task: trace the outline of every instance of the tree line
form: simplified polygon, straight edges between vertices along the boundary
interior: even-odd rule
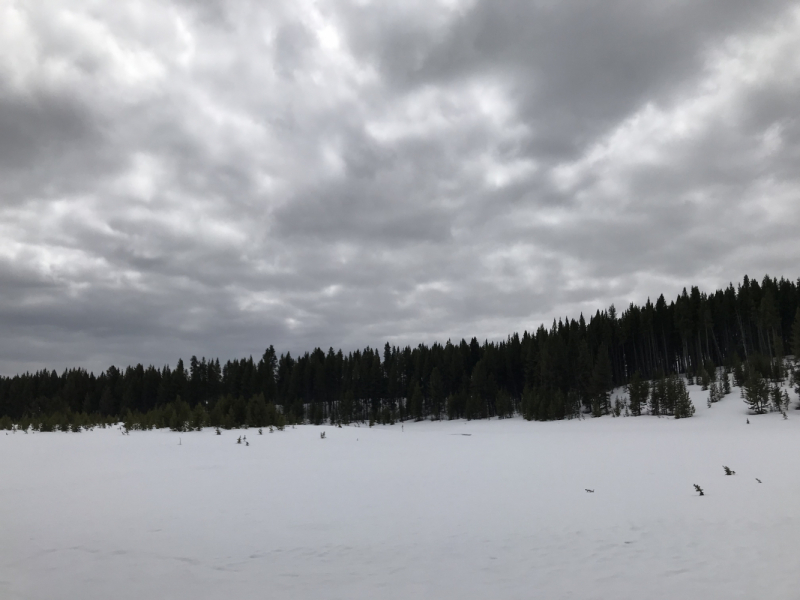
[[[477,340],[399,347],[386,343],[382,351],[371,347],[347,353],[317,348],[294,358],[289,352],[278,355],[270,345],[260,358],[221,360],[192,357],[187,365],[180,359],[174,368],[137,365],[122,369],[112,366],[98,376],[78,367],[59,373],[49,370],[0,377],[0,418],[7,422],[56,423],[129,421],[147,426],[187,427],[191,423],[221,427],[281,425],[285,423],[395,422],[401,420],[509,417],[519,413],[529,419],[544,420],[571,418],[585,412],[599,415],[614,411],[608,394],[613,387],[684,374],[694,378],[713,372],[715,366],[757,362],[772,365],[787,354],[800,355],[800,281],[764,277],[761,282],[744,276],[743,283],[707,294],[693,286],[668,303],[663,295],[640,306],[632,303],[620,313],[613,305],[588,317],[556,319],[552,325],[494,342]]]

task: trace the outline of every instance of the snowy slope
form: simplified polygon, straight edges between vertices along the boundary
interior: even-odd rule
[[[725,599],[746,598],[797,599],[800,595],[797,566],[800,535],[800,413],[748,416],[738,389],[711,408],[706,407],[707,392],[691,387],[697,415],[685,420],[650,417],[531,423],[522,420],[422,423],[377,427],[304,427],[258,436],[256,430],[184,433],[162,431],[122,433],[114,429],[80,433],[0,434],[0,599],[269,598],[322,599],[435,598]],[[234,443],[239,434],[246,434],[250,447]],[[704,498],[694,493],[694,482],[706,489]],[[722,466],[730,466],[738,474],[726,478]]]

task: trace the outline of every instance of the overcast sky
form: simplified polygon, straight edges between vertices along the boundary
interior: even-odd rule
[[[677,292],[692,283],[708,291],[748,275],[800,277],[800,7],[797,2],[658,0],[649,2],[401,0],[375,1],[106,0],[61,2],[0,0],[0,373],[81,365],[96,371],[130,363],[175,364],[179,356],[259,357],[269,343],[281,351],[429,343],[467,337],[496,339],[563,317]]]

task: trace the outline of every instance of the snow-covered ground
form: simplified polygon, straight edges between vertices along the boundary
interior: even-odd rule
[[[422,423],[377,427],[304,427],[258,436],[257,430],[183,433],[161,431],[122,433],[114,428],[82,433],[0,434],[0,599],[210,599],[229,598],[358,599],[426,598],[445,599],[625,599],[797,599],[800,595],[800,412],[790,410],[788,421],[777,413],[748,417],[738,389],[711,408],[706,407],[707,392],[691,387],[697,415],[685,420],[650,417],[593,419],[539,423],[520,420]],[[693,489],[695,482],[706,491],[702,498]],[[234,443],[243,433],[251,445]],[[737,472],[725,477],[723,464]]]

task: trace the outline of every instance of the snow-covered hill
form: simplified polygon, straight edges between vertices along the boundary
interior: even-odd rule
[[[590,419],[542,423],[510,420],[405,423],[387,427],[303,427],[258,436],[257,430],[183,433],[152,431],[123,435],[115,428],[82,433],[0,434],[0,598],[6,599],[277,598],[309,599],[476,598],[610,599],[743,598],[798,599],[797,565],[800,534],[800,411],[749,416],[738,390],[707,409],[707,392],[690,387],[697,416],[681,420],[654,417]],[[234,443],[243,434],[251,445]],[[723,464],[737,472],[725,477]],[[706,490],[699,498],[692,484]]]

